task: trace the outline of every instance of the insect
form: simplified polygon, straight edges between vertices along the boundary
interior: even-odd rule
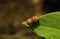
[[[33,23],[38,21],[38,16],[34,16],[31,18],[27,19],[27,24],[29,24],[29,25]]]

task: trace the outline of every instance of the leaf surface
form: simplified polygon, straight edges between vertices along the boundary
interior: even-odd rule
[[[34,29],[32,30],[34,31],[36,31],[34,32],[41,36],[45,37],[47,39],[60,39],[60,12],[52,12],[52,13],[44,15],[39,17],[39,25],[37,24],[33,24],[29,26],[33,26],[31,27],[30,28]],[[34,28],[31,28],[36,26],[38,27]],[[26,23],[26,22],[25,21],[25,23]],[[27,25],[26,24],[26,26],[27,26]]]

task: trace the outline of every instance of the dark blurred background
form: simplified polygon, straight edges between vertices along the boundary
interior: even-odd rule
[[[43,39],[43,37],[39,36],[35,33],[34,34],[34,30],[33,32],[30,28],[24,26],[23,24],[22,26],[22,22],[31,17],[35,15],[39,15],[40,16],[44,14],[46,14],[52,12],[60,11],[60,1],[58,0],[0,0],[0,39]]]
[[[43,0],[45,1],[44,4],[44,11],[48,13],[53,12],[60,11],[60,0]]]

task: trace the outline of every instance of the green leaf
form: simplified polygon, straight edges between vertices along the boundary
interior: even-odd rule
[[[36,24],[32,24],[31,23],[30,28],[33,29],[33,31],[36,31],[34,32],[41,36],[45,37],[47,39],[60,39],[60,12],[52,12],[52,13],[44,15],[39,17],[39,24],[34,23]],[[26,22],[25,21],[25,23],[26,23]]]

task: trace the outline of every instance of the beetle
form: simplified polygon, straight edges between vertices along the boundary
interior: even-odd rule
[[[38,21],[38,16],[34,16],[31,18],[27,19],[27,24],[29,24],[29,25],[33,23]]]

